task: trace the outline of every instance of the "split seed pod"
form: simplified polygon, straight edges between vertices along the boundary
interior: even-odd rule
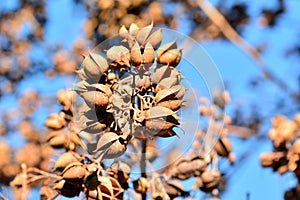
[[[157,104],[157,105],[165,107],[171,109],[172,111],[176,111],[180,109],[182,107],[183,101],[184,100],[167,100],[169,101],[164,101]]]
[[[85,56],[83,63],[82,62],[84,72],[87,77],[93,80],[97,80],[98,81],[103,73],[105,73],[108,69],[108,65],[106,59],[101,56],[101,55],[94,53],[89,53],[89,55],[87,56]]]
[[[163,101],[167,101],[173,99],[180,99],[184,96],[185,92],[185,87],[181,85],[175,85],[168,89],[165,89],[158,92],[155,96],[155,101],[158,103]]]
[[[154,32],[151,34],[150,35],[147,40],[146,42],[149,42],[152,46],[155,50],[156,49],[160,46],[162,39],[162,31],[163,30],[159,29],[158,30]]]
[[[110,67],[114,70],[124,70],[122,69],[130,68],[130,62],[129,64],[130,58],[130,53],[128,49],[126,47],[122,46],[112,46],[107,52],[107,57],[110,62],[111,62]]]
[[[155,72],[151,78],[151,80],[154,84],[158,84],[164,79],[171,77],[175,78],[179,81],[178,82],[181,80],[181,76],[178,70],[172,67],[165,65],[160,67],[155,71]]]
[[[78,183],[82,182],[84,177],[85,177],[86,173],[87,172],[82,163],[78,162],[72,162],[63,170],[62,175],[62,176],[66,181],[74,183]]]
[[[134,66],[138,66],[142,64],[150,64],[154,62],[155,55],[154,54],[154,50],[151,44],[149,43],[147,43],[144,49],[144,51],[142,55],[141,48],[137,42],[136,42],[134,46],[132,47],[131,52],[131,62],[132,62]]]
[[[215,145],[214,148],[219,156],[224,157],[228,157],[230,153],[232,150],[232,145],[230,141],[227,137],[223,137],[219,139]]]
[[[103,159],[110,159],[120,157],[126,150],[126,146],[124,142],[124,139],[113,132],[107,132],[102,134],[97,144],[97,148],[95,151],[98,155],[102,155],[103,157]]]
[[[157,62],[161,64],[164,64],[169,65],[175,67],[178,65],[181,59],[182,54],[180,49],[177,49],[177,46],[176,41],[174,41],[169,43],[168,43],[162,46],[158,49],[157,56]]]
[[[77,153],[70,151],[68,152],[67,152],[61,155],[58,159],[55,164],[54,170],[61,171],[62,171],[70,164],[74,162],[77,162],[81,160],[81,158]]]
[[[99,106],[103,106],[104,107],[108,105],[109,101],[109,99],[107,95],[101,92],[97,91],[88,91],[81,94],[80,94],[87,104],[88,105],[91,107],[95,106],[95,105]]]

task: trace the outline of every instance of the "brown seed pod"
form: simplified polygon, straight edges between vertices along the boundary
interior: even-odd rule
[[[105,94],[109,97],[112,95],[112,92],[110,88],[106,85],[97,83],[98,84],[94,84],[88,85],[85,87],[90,91],[96,90],[101,92]]]
[[[112,46],[107,52],[107,57],[111,64],[110,65],[111,69],[116,70],[122,70],[126,68],[130,68],[130,62],[129,64],[130,58],[130,53],[128,49],[126,47],[122,46]]]
[[[203,182],[205,190],[206,189],[213,189],[218,187],[221,181],[221,173],[219,171],[211,170],[207,170],[203,172],[200,177],[201,177],[201,178]]]
[[[3,166],[10,163],[11,148],[10,147],[8,144],[8,143],[1,141],[0,144],[0,168],[2,168],[2,166]]]
[[[163,79],[157,84],[155,91],[158,92],[161,90],[166,89],[168,89],[175,85],[179,84],[179,80],[180,81],[178,78],[172,77],[168,77]]]
[[[289,142],[293,140],[295,136],[295,132],[297,128],[297,124],[293,121],[288,121],[290,120],[282,122],[278,128],[278,130],[277,130],[279,134],[283,137],[284,141]]]
[[[300,156],[300,139],[296,139],[293,144],[292,149],[292,150],[295,154],[299,154]]]
[[[101,92],[97,91],[89,91],[81,94],[80,95],[90,107],[95,106],[95,105],[102,106],[104,107],[108,105],[109,101],[109,99],[107,95]]]
[[[83,182],[83,178],[85,177],[86,173],[87,172],[82,163],[78,162],[73,162],[66,166],[62,173],[62,177],[67,181],[71,183],[79,183]]]
[[[53,129],[58,130],[62,128],[66,125],[66,121],[65,120],[61,115],[54,113],[52,114],[46,119],[45,124],[47,127]]]
[[[164,106],[156,106],[152,107],[148,110],[146,111],[145,115],[145,119],[149,119],[165,117],[175,114],[171,109],[163,107]]]
[[[23,148],[18,150],[16,153],[15,159],[18,164],[22,164],[23,163],[27,165],[25,166],[31,167],[35,167],[39,165],[41,161],[42,157],[41,152],[41,146],[34,143],[27,143]]]
[[[222,157],[228,157],[230,153],[232,150],[232,145],[230,141],[227,137],[221,137],[223,138],[219,138],[219,139],[215,145],[214,148],[218,155]]]
[[[146,43],[147,38],[149,37],[153,27],[153,21],[151,24],[147,26],[142,28],[137,31],[136,40],[139,44],[145,45]]]
[[[146,193],[148,189],[149,185],[148,179],[143,177],[140,177],[140,178],[134,181],[133,182],[134,190],[138,193]]]
[[[139,75],[135,77],[135,81],[136,87],[142,90],[146,90],[150,88],[151,84],[150,79],[150,77],[145,75],[141,76],[139,76]]]
[[[181,196],[184,197],[189,195],[189,192],[186,191],[182,184],[178,181],[174,180],[174,181],[163,182],[163,185],[167,194],[168,194],[171,199]]]
[[[66,197],[74,197],[79,195],[82,190],[82,188],[80,184],[73,184],[63,179],[54,185],[53,189],[54,189],[60,194]]]
[[[154,61],[155,57],[154,53],[154,49],[150,43],[147,43],[144,49],[143,62],[143,64],[152,64]]]
[[[75,71],[77,75],[78,75],[81,80],[87,80],[88,78],[88,77],[85,73],[83,68],[79,68],[81,69]]]
[[[185,180],[193,176],[198,176],[206,170],[207,164],[203,159],[199,157],[195,157],[195,158],[189,160],[187,159],[182,159],[177,162],[176,167],[171,170],[170,172],[170,176],[174,178],[176,178],[180,180]]]
[[[130,57],[132,64],[136,66],[137,65],[139,65],[143,63],[143,57],[141,53],[141,49],[138,43],[136,42],[132,48],[131,51]]]
[[[158,30],[154,32],[151,34],[150,35],[148,38],[146,42],[151,44],[154,49],[156,49],[160,46],[162,39],[162,31],[163,30],[159,29]]]
[[[136,42],[134,46],[132,47],[131,52],[131,61],[134,66],[138,66],[142,64],[150,64],[154,62],[155,55],[154,54],[154,50],[150,43],[147,43],[143,51],[143,53],[142,55],[141,48],[137,42]]]
[[[182,54],[180,49],[177,49],[176,39],[175,41],[168,43],[160,47],[157,52],[157,61],[158,63],[163,64],[169,65],[175,67],[179,64]]]
[[[52,131],[52,132],[48,134],[47,140],[48,144],[54,148],[63,148],[67,142],[68,141],[68,137],[67,136],[64,132],[60,131]]]
[[[69,89],[65,90],[60,90],[57,94],[57,99],[60,104],[63,105],[65,110],[69,110],[72,106],[73,100],[75,95],[75,91],[71,90],[72,89]]]
[[[21,133],[27,140],[32,142],[36,142],[40,139],[39,132],[36,130],[35,129],[33,125],[30,121],[24,121],[19,124],[18,129]],[[0,157],[1,159],[1,155]]]
[[[161,106],[171,109],[172,111],[176,111],[178,110],[182,107],[183,103],[183,100],[167,100],[169,101],[164,101],[160,102],[156,105]]]
[[[81,157],[77,153],[72,151],[69,151],[61,155],[58,159],[55,164],[54,170],[61,171],[62,171],[70,164],[74,162],[79,162],[81,161]]]
[[[170,66],[165,65],[160,67],[155,71],[155,72],[151,78],[151,81],[155,84],[159,84],[163,79],[172,77],[177,79],[178,81],[178,83],[181,79],[182,78],[178,70]]]
[[[100,133],[106,128],[106,124],[101,123],[97,122],[91,121],[91,123],[86,123],[86,127],[83,129],[79,131],[83,131],[90,134],[96,134]]]
[[[177,134],[174,130],[170,129],[168,130],[163,130],[165,131],[160,130],[159,132],[154,135],[154,136],[159,137],[166,138],[170,137],[177,136]]]
[[[96,153],[100,156],[101,154],[103,157],[103,159],[110,159],[120,157],[126,150],[126,145],[124,139],[113,132],[107,132],[103,134],[98,141],[96,150],[93,152],[98,152]]]
[[[167,101],[173,99],[182,99],[184,95],[185,91],[185,87],[181,85],[175,85],[168,89],[160,90],[155,96],[155,101],[158,103],[163,101]]]
[[[150,119],[146,120],[146,127],[152,130],[155,130],[164,131],[172,129],[174,127],[180,123],[174,123],[170,122],[163,118],[152,118],[154,119]],[[157,132],[156,135],[158,134]]]
[[[182,50],[178,49],[171,49],[166,51],[162,54],[163,55],[157,57],[157,62],[161,64],[165,64],[175,67],[178,65],[181,59],[182,54]]]
[[[263,155],[262,153],[260,157],[261,165],[264,167],[269,167],[273,165],[274,164],[274,160],[275,158],[273,153],[263,153]]]
[[[87,77],[93,80],[100,80],[100,78],[104,72],[105,73],[108,69],[108,65],[106,59],[101,56],[101,55],[94,53],[89,53],[89,55],[87,56],[85,56],[83,63],[82,62],[84,72]]]

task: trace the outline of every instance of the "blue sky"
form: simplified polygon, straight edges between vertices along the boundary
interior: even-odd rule
[[[231,113],[235,105],[239,105],[249,112],[249,105],[253,103],[257,104],[263,116],[270,117],[274,115],[274,108],[277,98],[281,98],[292,106],[292,104],[280,90],[269,83],[267,83],[256,89],[249,88],[249,81],[260,76],[260,72],[254,62],[243,52],[230,42],[217,40],[213,42],[207,42],[200,44],[217,66],[222,78],[229,86],[229,90],[232,97],[232,103],[228,108],[228,113]],[[260,153],[266,151],[272,151],[272,146],[270,141],[252,138],[248,141],[243,141],[232,137],[235,147],[234,151],[240,156],[245,152],[249,152],[249,156],[246,161],[242,162],[239,167],[233,167],[234,171],[230,171],[230,176],[228,188],[222,197],[225,200],[239,200],[246,199],[246,194],[250,192],[250,199],[261,200],[267,199],[278,200],[283,199],[284,191],[295,186],[296,183],[292,173],[280,176],[269,169],[264,169],[260,167],[259,158]],[[279,21],[279,25],[272,29],[264,29],[258,26],[257,21],[250,21],[250,25],[243,34],[243,37],[253,45],[257,45],[264,42],[268,44],[268,50],[263,54],[263,58],[268,67],[279,77],[286,81],[291,87],[296,88],[296,77],[292,76],[299,73],[299,59],[293,56],[289,57],[284,57],[282,53],[282,49],[287,49],[295,43],[299,43],[300,35],[300,17],[299,13],[300,1],[294,0],[287,0],[287,12]],[[62,43],[64,47],[70,48],[73,41],[83,36],[83,22],[87,14],[82,7],[74,5],[72,0],[52,0],[47,2],[47,11],[49,18],[45,34],[47,42],[51,44]],[[21,84],[18,90],[21,92],[31,88],[49,95],[54,94],[61,88],[71,87],[72,79],[59,77],[53,80],[44,79],[42,75],[37,75],[28,81]],[[267,6],[271,8],[274,7],[274,1],[264,0],[252,0],[249,9],[249,13],[253,16],[258,16],[260,8]],[[11,96],[6,99],[0,99],[0,110],[9,107],[14,107],[16,102]],[[16,0],[2,0],[0,4],[0,9],[9,9],[15,6]],[[208,95],[208,91],[202,79],[198,85],[203,94]],[[42,124],[43,120],[47,117],[47,111],[43,110],[36,122]],[[186,77],[190,77],[191,82],[193,85],[195,81],[190,71],[185,71]],[[180,31],[186,34],[186,29],[189,25],[182,25]],[[15,135],[10,138],[10,142],[13,143],[19,138]],[[227,0],[228,5],[229,4],[237,1]],[[266,123],[265,131],[271,124]],[[43,86],[51,84],[51,87],[46,88]]]

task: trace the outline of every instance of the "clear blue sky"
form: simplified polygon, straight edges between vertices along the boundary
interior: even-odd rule
[[[234,144],[234,150],[239,157],[245,152],[249,152],[249,157],[238,166],[230,169],[227,165],[225,168],[229,169],[230,177],[227,190],[221,198],[225,200],[246,200],[246,194],[250,193],[250,200],[263,200],[267,199],[278,200],[283,199],[284,191],[295,186],[296,182],[292,174],[288,174],[280,176],[269,169],[264,169],[260,167],[259,158],[260,153],[264,151],[272,151],[272,146],[270,141],[252,138],[248,141],[243,141],[232,137]],[[271,84],[267,84],[257,89],[251,89],[248,84],[251,79],[258,76],[260,72],[254,62],[234,45],[225,41],[215,41],[201,44],[210,56],[217,66],[224,81],[229,84],[229,88],[232,98],[232,105],[238,105],[243,106],[246,111],[250,112],[249,105],[254,102],[259,105],[259,109],[263,116],[271,117],[269,113],[275,114],[273,110],[276,98],[283,98],[288,102],[283,94],[275,87]],[[287,12],[279,21],[279,25],[273,29],[263,29],[258,26],[256,21],[251,21],[249,26],[244,32],[243,37],[253,45],[257,45],[264,42],[268,44],[268,48],[263,57],[268,66],[274,71],[276,75],[287,81],[290,86],[295,87],[295,78],[293,74],[299,73],[299,58],[291,57],[283,57],[282,50],[291,47],[293,43],[299,42],[300,36],[300,17],[299,13],[300,1],[296,0],[286,0]],[[46,30],[46,39],[50,44],[61,43],[66,47],[69,48],[74,40],[82,37],[83,21],[87,14],[82,8],[74,5],[72,0],[52,0],[46,2],[49,19]],[[23,91],[30,88],[34,88],[38,91],[53,94],[61,88],[69,87],[71,84],[69,79],[46,80],[38,76],[28,82],[23,83],[18,90]],[[267,6],[272,8],[274,0],[252,0],[249,9],[251,16],[258,16],[260,8]],[[0,10],[14,8],[16,0],[2,0],[0,3]],[[4,99],[0,100],[0,109],[14,106],[15,101],[11,97],[8,101]],[[36,121],[41,124],[47,116],[46,110],[42,116]],[[229,114],[232,112],[233,106],[229,106],[228,110]],[[51,83],[51,89],[42,87]],[[10,143],[13,143],[18,138],[12,137]],[[227,3],[237,2],[232,0],[228,0]],[[186,26],[183,25],[180,29],[185,30]],[[40,84],[34,84],[38,78]],[[265,129],[271,125],[267,123]],[[200,85],[203,87],[203,81]],[[207,88],[205,94],[207,95]]]

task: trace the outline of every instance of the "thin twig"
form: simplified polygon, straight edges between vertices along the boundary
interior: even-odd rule
[[[21,191],[22,191],[21,195],[21,199],[24,200],[26,200],[27,192],[27,168],[26,164],[22,163],[21,166],[22,174],[21,178],[22,176],[22,187]]]
[[[56,180],[61,179],[61,176],[58,176],[58,175],[46,172],[37,168],[31,167],[32,168],[28,168],[27,172],[31,172],[43,175],[48,177],[49,178],[58,179]]]
[[[141,160],[140,161],[141,177],[147,178],[146,169],[146,154],[147,140],[142,140],[141,144],[142,144]],[[142,200],[146,200],[146,193],[143,193],[141,194]]]
[[[260,53],[257,49],[253,47],[238,34],[230,24],[219,10],[212,4],[207,0],[196,0],[196,1],[198,5],[206,14],[213,23],[219,27],[219,28],[226,38],[232,42],[244,52],[250,56],[256,63],[262,72],[265,78],[270,81],[277,85],[280,89],[287,93],[290,97],[296,101],[299,101],[299,95],[298,95],[294,92],[289,91],[289,88],[286,83],[282,80],[274,76],[267,68],[264,62]]]

